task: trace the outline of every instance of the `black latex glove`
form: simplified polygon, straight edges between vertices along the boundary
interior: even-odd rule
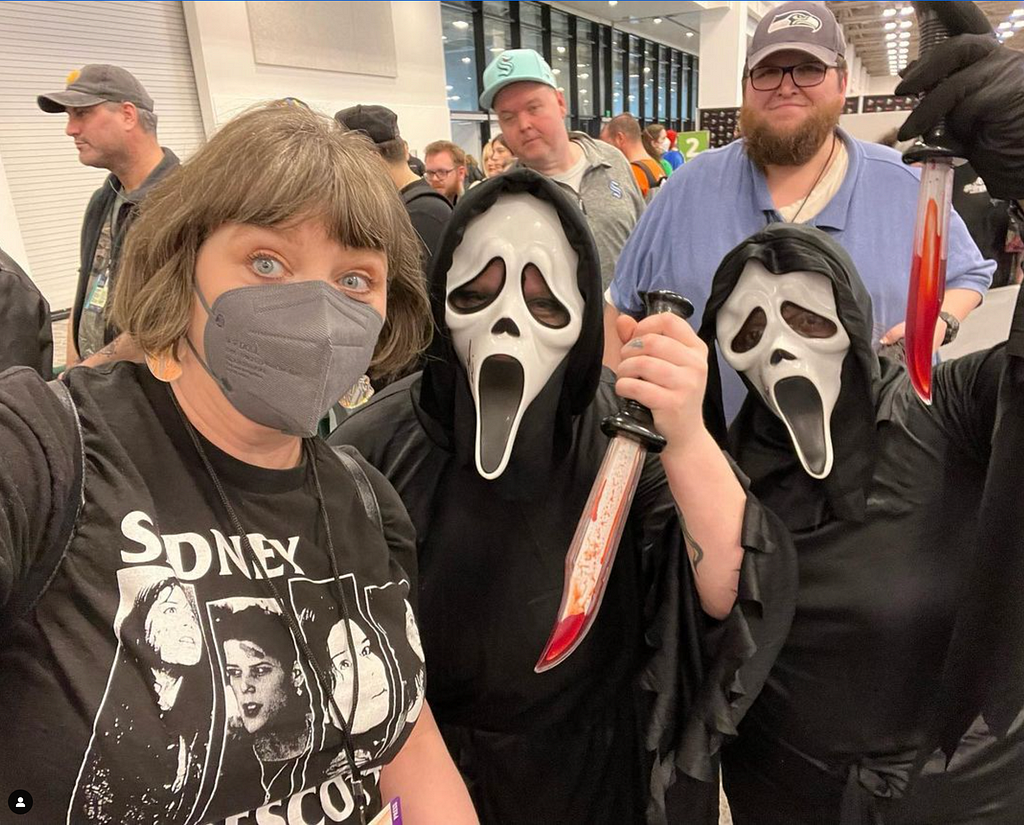
[[[998,43],[984,14],[971,2],[953,1],[949,2],[916,2],[915,8],[929,7],[937,12],[951,36],[908,67],[895,91],[896,95],[926,94],[899,130],[899,140],[908,140],[925,133],[944,116],[948,131],[962,143],[968,160],[983,179],[992,197],[1013,200],[1024,198],[1024,53],[1016,52]]]

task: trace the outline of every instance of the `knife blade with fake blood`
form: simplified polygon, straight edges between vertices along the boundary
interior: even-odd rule
[[[903,153],[904,163],[921,163],[922,167],[905,325],[905,345],[907,369],[913,388],[925,403],[931,403],[931,385],[935,328],[944,296],[946,269],[948,228],[951,208],[954,165],[962,162],[962,150],[946,131],[944,122],[940,122]],[[920,54],[924,55],[949,36],[935,11],[926,7],[916,7],[920,30]]]
[[[602,431],[611,438],[566,557],[563,596],[554,628],[534,671],[540,673],[555,667],[568,658],[584,639],[597,616],[647,452],[661,452],[667,441],[654,429],[651,411],[634,400],[624,400],[617,412],[602,421]],[[660,290],[643,294],[647,315],[669,311],[685,319],[693,314],[693,306],[688,300],[670,291]]]

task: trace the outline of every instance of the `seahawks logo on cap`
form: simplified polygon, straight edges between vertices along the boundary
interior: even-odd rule
[[[513,57],[507,53],[502,55],[498,58],[497,73],[499,78],[504,78],[510,76],[513,72],[515,67]]]
[[[795,10],[777,16],[773,19],[768,28],[769,34],[779,30],[795,27],[804,27],[816,32],[822,28],[822,22],[820,18],[804,10]]]

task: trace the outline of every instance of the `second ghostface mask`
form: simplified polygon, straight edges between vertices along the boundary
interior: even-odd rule
[[[851,343],[838,315],[831,284],[826,276],[809,272],[771,273],[757,260],[748,261],[728,300],[723,305],[717,316],[717,342],[726,361],[746,378],[786,426],[804,469],[814,478],[825,478],[830,473],[833,461],[831,416],[840,392],[843,363]]]
[[[507,467],[522,416],[579,338],[584,302],[577,284],[578,257],[567,239],[554,207],[528,194],[502,195],[488,211],[469,222],[447,273],[445,319],[457,354],[466,371],[476,411],[475,463],[481,476],[488,479],[498,478]]]

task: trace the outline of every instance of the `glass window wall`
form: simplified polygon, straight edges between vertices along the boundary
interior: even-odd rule
[[[691,124],[696,110],[697,58],[655,41],[628,34],[538,3],[512,0],[486,0],[480,3],[446,0],[441,4],[443,49],[446,69],[446,95],[456,141],[471,153],[478,155],[481,143],[488,136],[487,121],[479,107],[478,74],[504,50],[516,44],[546,54],[566,101],[570,123],[597,132],[598,118],[630,111],[644,125],[657,121],[680,131]]]

